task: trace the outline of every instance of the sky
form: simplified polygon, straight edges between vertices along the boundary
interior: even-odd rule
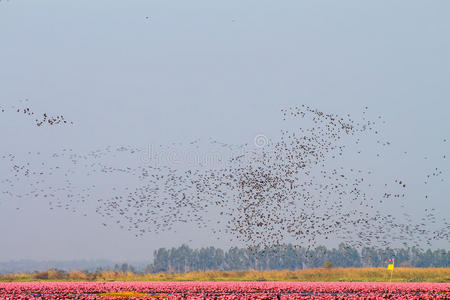
[[[69,147],[83,153],[111,145],[132,145],[140,148],[210,138],[233,144],[251,143],[259,133],[275,140],[282,126],[279,109],[302,104],[341,114],[357,114],[367,105],[374,115],[381,114],[387,120],[386,133],[396,143],[396,147],[414,152],[419,156],[440,151],[444,146],[442,140],[450,131],[450,25],[448,1],[320,1],[266,1],[262,0],[194,1],[110,1],[49,1],[2,0],[0,4],[0,106],[20,106],[24,98],[37,111],[59,113],[74,122],[73,126],[41,128],[28,119],[11,114],[0,115],[0,153],[52,152]],[[141,239],[121,230],[103,227],[94,212],[85,217],[78,213],[51,211],[38,200],[19,200],[0,195],[0,260],[23,259],[77,259],[104,258],[118,260],[146,260],[156,248],[178,246],[184,242],[193,247],[212,246],[230,247],[226,239],[212,242],[211,232],[188,227],[178,233],[150,234]],[[437,190],[435,196],[426,203],[441,212],[450,211],[446,190]],[[413,174],[417,169],[424,168],[423,162],[410,160],[402,164],[401,171]],[[421,199],[411,196],[411,207],[420,209],[425,205]],[[383,168],[392,173],[399,171],[388,162]],[[8,178],[11,170],[1,169],[0,178]],[[113,184],[104,179],[103,185]]]

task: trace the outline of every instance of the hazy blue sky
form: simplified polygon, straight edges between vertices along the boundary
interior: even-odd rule
[[[358,113],[367,104],[375,115],[382,114],[388,122],[387,133],[398,146],[422,154],[442,148],[442,138],[450,134],[450,1],[319,1],[267,1],[261,0],[195,1],[152,0],[132,1],[91,0],[65,1],[0,0],[0,106],[16,105],[27,97],[35,111],[62,113],[76,125],[65,127],[38,128],[28,119],[9,114],[0,115],[0,152],[5,153],[36,151],[47,153],[69,147],[82,152],[113,145],[128,144],[140,147],[212,137],[228,143],[250,143],[260,133],[275,138],[281,127],[280,108],[305,103],[334,113]],[[175,246],[192,239],[191,246],[212,245],[210,233],[193,229],[183,234],[150,235],[137,239],[127,232],[103,228],[93,212],[88,218],[62,211],[52,212],[38,200],[20,203],[23,209],[17,210],[14,201],[0,194],[0,256],[0,260],[27,258],[48,259],[104,258],[119,259],[145,259],[156,247]],[[443,212],[450,210],[448,194],[441,192],[428,203]],[[420,162],[409,161],[402,171],[413,172]],[[9,170],[0,170],[1,179],[9,177]],[[422,203],[417,199],[412,205],[420,207]],[[229,246],[225,240],[216,246]]]

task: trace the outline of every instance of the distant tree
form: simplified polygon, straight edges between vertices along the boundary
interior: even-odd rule
[[[169,263],[169,252],[164,248],[160,248],[154,252],[154,261],[152,265],[151,264],[152,272],[156,273],[161,272],[166,272],[168,271],[170,266]]]
[[[368,247],[364,247],[361,252],[361,256],[362,266],[367,267],[376,267],[381,265],[381,260],[376,249]]]
[[[127,263],[123,263],[120,268],[120,271],[124,273],[128,271],[129,269],[129,267]]]

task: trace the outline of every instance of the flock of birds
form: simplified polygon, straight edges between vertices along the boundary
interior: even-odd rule
[[[35,118],[34,121],[37,126],[42,126],[46,125],[53,126],[51,125],[73,124],[73,122],[67,121],[63,115],[59,115],[51,116],[46,113],[42,113],[42,115],[35,113],[29,106],[21,107],[13,106],[8,107],[4,107],[0,106],[0,112],[3,113],[11,111],[12,112],[19,113],[26,116]],[[20,102],[30,102],[26,99]]]
[[[380,183],[375,171],[356,166],[358,159],[354,156],[363,155],[363,143],[374,142],[373,148],[380,147],[370,160],[383,160],[383,152],[390,148],[392,143],[383,139],[381,132],[385,122],[381,116],[370,119],[367,106],[357,120],[348,115],[342,116],[323,112],[305,105],[280,110],[284,122],[297,122],[289,128],[299,127],[294,130],[281,130],[279,138],[272,140],[260,135],[253,145],[233,145],[210,140],[208,146],[219,146],[224,154],[217,164],[197,161],[191,165],[173,165],[170,160],[141,159],[146,150],[131,146],[108,147],[83,154],[67,149],[48,155],[28,152],[28,162],[11,153],[0,156],[10,170],[9,176],[0,181],[1,193],[13,199],[47,199],[50,209],[64,209],[74,212],[81,211],[87,216],[87,205],[96,200],[96,213],[104,218],[103,226],[114,226],[132,232],[138,237],[150,232],[159,233],[172,230],[186,223],[211,230],[219,239],[230,235],[250,248],[259,250],[292,242],[296,245],[311,248],[330,240],[339,240],[352,247],[390,247],[394,242],[407,247],[429,245],[435,240],[449,241],[449,224],[445,217],[439,218],[434,209],[425,209],[421,220],[405,212],[408,205],[408,184],[406,178],[392,178],[380,174],[386,182]],[[438,166],[425,176],[425,184],[436,179],[445,183],[445,152]],[[36,126],[67,123],[63,116],[48,117],[45,113],[43,119],[36,119]],[[127,178],[105,192],[105,182],[112,182],[111,176]],[[197,139],[188,145],[176,144],[180,146],[201,148]],[[159,146],[156,153],[169,153],[171,148]],[[29,108],[16,110],[30,116],[35,115]],[[96,180],[83,182],[83,178],[98,176]],[[401,208],[394,212],[395,205]],[[442,139],[445,146],[448,140]]]

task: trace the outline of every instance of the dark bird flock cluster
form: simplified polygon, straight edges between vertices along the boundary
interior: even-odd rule
[[[370,246],[386,247],[394,244],[421,247],[435,240],[449,241],[449,224],[445,217],[439,217],[434,209],[425,209],[421,219],[407,213],[409,184],[405,178],[389,178],[380,174],[386,182],[380,183],[375,171],[357,165],[357,156],[372,150],[361,146],[362,140],[373,142],[379,148],[370,160],[383,161],[383,156],[391,147],[392,142],[383,140],[382,129],[385,120],[380,116],[369,119],[367,106],[357,119],[324,112],[304,105],[280,110],[284,122],[293,122],[295,130],[281,130],[279,138],[272,140],[259,135],[254,145],[232,145],[211,140],[210,143],[217,145],[230,155],[219,164],[198,163],[193,166],[174,166],[168,161],[164,164],[140,160],[145,150],[130,146],[108,147],[83,154],[76,153],[70,148],[44,157],[41,153],[28,153],[28,158],[19,158],[12,153],[4,153],[1,157],[11,170],[10,175],[1,181],[3,195],[13,199],[46,199],[50,208],[87,213],[86,205],[96,200],[96,213],[104,218],[103,226],[116,226],[129,231],[139,237],[149,232],[159,233],[172,230],[181,224],[187,223],[211,230],[219,239],[230,235],[250,247],[258,250],[292,241],[299,246],[314,247],[328,240],[338,240],[355,247]],[[93,183],[75,184],[76,173],[83,177],[98,176],[109,178],[114,175],[128,177],[129,184],[122,186],[109,186],[109,192]],[[424,186],[433,180],[445,184],[446,153],[441,153],[439,164],[424,176]],[[63,116],[49,118],[45,113],[42,119],[36,119],[36,125],[67,123]],[[123,156],[132,157],[135,164],[123,165]],[[28,116],[35,115],[29,108],[16,109]],[[192,141],[188,146],[199,148],[199,141]],[[157,151],[167,153],[171,149],[160,146]],[[442,139],[443,147],[447,146],[447,139]],[[36,163],[40,156],[45,161]],[[392,208],[399,206],[395,214]]]
[[[35,118],[34,121],[37,126],[49,125],[70,124],[74,123],[66,120],[63,115],[59,115],[51,116],[46,113],[38,114],[34,112],[31,108],[27,106],[23,107],[24,106],[18,107],[19,106],[2,107],[0,104],[0,112],[3,113],[12,112],[19,113],[26,116]],[[30,102],[26,99],[20,102]]]

